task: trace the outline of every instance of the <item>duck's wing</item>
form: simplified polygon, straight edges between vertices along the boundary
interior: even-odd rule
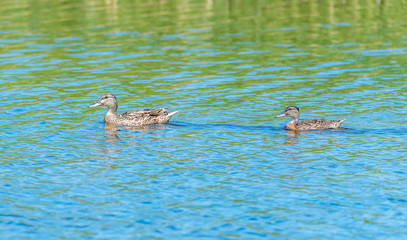
[[[339,120],[335,120],[317,119],[307,119],[298,123],[298,126],[300,130],[302,129],[306,130],[319,129],[328,129],[339,128],[341,123],[346,119]]]
[[[125,125],[134,126],[142,125],[161,124],[167,122],[168,122],[172,115],[173,115],[178,112],[177,111],[171,112],[170,113],[166,111],[166,108],[157,108],[153,109],[139,109],[131,111],[126,112],[120,115],[119,116],[119,117],[121,124]]]
[[[157,108],[153,109],[139,109],[126,112],[119,115],[119,117],[124,118],[137,118],[149,116],[156,116],[165,115],[166,111],[165,112],[166,108]]]

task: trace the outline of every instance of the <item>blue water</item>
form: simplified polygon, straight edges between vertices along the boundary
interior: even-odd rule
[[[382,19],[362,17],[378,5],[355,6],[350,3],[316,6],[317,1],[310,1],[311,10],[302,10],[300,2],[258,2],[240,5],[229,1],[215,3],[211,1],[169,2],[93,1],[88,3],[76,3],[39,1],[39,12],[29,11],[34,7],[30,1],[21,1],[20,5],[6,0],[1,14],[0,89],[1,110],[0,115],[0,235],[2,239],[336,239],[403,239],[407,234],[407,224],[406,117],[407,107],[404,27],[396,3],[383,10],[393,28],[378,24]],[[140,108],[165,107],[179,111],[168,124],[157,126],[106,128],[103,122],[104,108],[87,109],[102,93],[114,92],[119,102],[119,112]],[[341,129],[301,132],[286,131],[283,126],[290,120],[273,118],[289,105],[298,105],[302,118],[346,119]],[[285,16],[273,15],[275,11],[284,12]]]

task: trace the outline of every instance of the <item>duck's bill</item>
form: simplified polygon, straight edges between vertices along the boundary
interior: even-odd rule
[[[96,103],[89,105],[88,108],[92,108],[97,107],[103,105],[100,103],[96,102]]]
[[[282,113],[276,116],[274,117],[277,118],[284,117],[287,115],[284,113]]]

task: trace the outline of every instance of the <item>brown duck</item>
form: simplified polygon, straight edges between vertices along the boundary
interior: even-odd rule
[[[101,106],[106,106],[108,109],[108,111],[104,118],[104,123],[109,124],[124,126],[136,126],[149,125],[160,124],[168,122],[172,115],[176,114],[178,111],[171,112],[167,112],[166,108],[146,109],[141,109],[130,111],[117,115],[118,104],[116,97],[112,94],[105,94],[100,97],[98,101],[87,107],[91,108]]]
[[[290,122],[286,124],[286,129],[293,130],[306,130],[327,129],[334,129],[339,128],[341,124],[345,119],[340,120],[336,120],[314,119],[308,119],[301,121],[299,121],[299,108],[295,106],[289,106],[280,114],[276,116],[276,118],[283,117],[290,117],[291,121]]]

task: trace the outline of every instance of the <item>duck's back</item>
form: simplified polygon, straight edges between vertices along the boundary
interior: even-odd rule
[[[339,120],[334,120],[316,119],[307,119],[297,123],[297,127],[296,125],[297,130],[307,130],[326,129],[332,129],[339,128],[342,122],[346,120],[345,119]]]
[[[167,122],[168,122],[172,115],[173,115],[178,112],[177,111],[173,112],[170,113],[166,111],[166,108],[158,108],[154,109],[139,109],[131,111],[129,111],[119,115],[119,124],[122,125],[134,126],[145,125],[161,124]]]

